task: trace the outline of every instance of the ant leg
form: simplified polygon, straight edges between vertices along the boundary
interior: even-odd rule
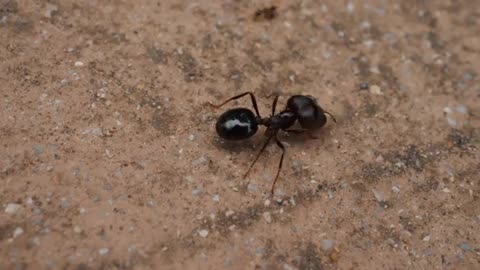
[[[243,178],[246,178],[252,168],[259,158],[260,156],[266,148],[268,144],[273,136],[272,134],[271,136],[269,136],[259,152],[256,157],[252,164],[250,166],[246,173],[245,173]]]
[[[274,99],[272,106],[272,112],[271,116],[274,116],[275,114],[276,107],[279,96],[278,94],[277,94]]]
[[[219,105],[215,105],[209,102],[207,103],[211,106],[218,108],[233,100],[239,99],[240,98],[246,95],[250,95],[253,106],[256,112],[257,116],[261,118],[259,112],[255,97],[253,93],[251,92],[247,92],[240,94],[229,99]]]
[[[329,115],[333,120],[336,124],[337,122],[335,118],[330,112],[326,111],[324,111],[324,113]]]
[[[283,144],[279,141],[277,137],[275,137],[275,139],[277,146],[281,148],[282,152],[281,158],[279,164],[276,176],[271,188],[271,194],[273,197],[275,185],[278,179],[282,166],[284,157],[286,150]]]

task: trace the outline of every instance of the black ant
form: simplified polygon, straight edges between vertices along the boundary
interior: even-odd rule
[[[265,134],[267,139],[257,156],[243,177],[247,176],[254,165],[271,140],[274,139],[277,145],[282,151],[282,153],[276,176],[271,189],[271,195],[273,195],[275,186],[281,170],[284,156],[286,151],[284,146],[277,136],[278,130],[283,130],[284,132],[295,133],[311,132],[324,126],[327,121],[326,114],[330,115],[334,122],[337,122],[332,114],[322,109],[318,104],[315,98],[311,96],[299,95],[294,95],[289,98],[285,109],[277,114],[275,114],[276,107],[279,96],[277,94],[273,101],[271,116],[263,118],[260,115],[254,94],[251,92],[246,92],[233,97],[218,105],[208,104],[214,107],[218,108],[229,102],[250,94],[251,99],[256,115],[250,109],[244,108],[237,108],[231,109],[223,113],[218,119],[216,125],[216,130],[219,136],[227,140],[244,140],[254,135],[257,131],[259,125],[263,125],[267,127]],[[302,129],[289,129],[294,125],[297,119]]]

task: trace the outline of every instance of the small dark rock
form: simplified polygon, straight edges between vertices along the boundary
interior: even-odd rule
[[[278,16],[277,9],[277,7],[275,6],[271,6],[271,7],[260,9],[255,12],[254,16],[254,20],[257,21],[264,19],[267,20],[272,20]]]
[[[360,83],[359,87],[361,91],[362,90],[368,90],[369,88],[369,84],[367,83]]]

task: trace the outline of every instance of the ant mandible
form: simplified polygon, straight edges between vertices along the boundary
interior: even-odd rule
[[[313,131],[319,129],[325,125],[327,121],[326,114],[330,115],[334,122],[337,122],[333,115],[319,106],[315,98],[311,96],[299,95],[294,95],[289,98],[287,102],[286,108],[277,114],[275,114],[279,94],[275,95],[272,106],[272,111],[270,116],[265,118],[261,118],[258,108],[255,96],[252,92],[246,92],[228,99],[220,105],[208,104],[211,106],[218,108],[231,101],[250,95],[251,99],[256,115],[249,109],[245,108],[236,108],[228,110],[219,117],[216,124],[216,130],[219,136],[224,139],[234,141],[247,139],[256,133],[259,125],[263,125],[267,128],[265,132],[267,139],[251,165],[242,178],[246,178],[252,168],[271,140],[273,139],[282,152],[276,176],[271,188],[271,194],[273,197],[275,185],[278,179],[286,150],[284,146],[277,136],[279,130],[291,133],[300,133]],[[289,129],[294,125],[297,119],[302,129]]]

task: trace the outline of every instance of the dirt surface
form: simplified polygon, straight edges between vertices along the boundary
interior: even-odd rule
[[[480,1],[460,0],[415,1],[219,1],[60,1],[0,0],[0,207],[0,269],[427,269],[480,269],[480,156]],[[303,93],[317,97],[321,106],[333,113],[339,122],[330,122],[312,138],[302,135],[280,135],[288,150],[274,197],[269,200],[269,191],[281,153],[273,143],[245,180],[241,178],[264,141],[263,128],[253,138],[237,144],[221,141],[215,133],[215,119],[228,107],[251,106],[248,97],[216,110],[205,105],[209,101],[217,103],[245,91],[255,91],[262,115],[270,113],[273,92],[281,93],[279,104],[282,108],[290,95]]]

